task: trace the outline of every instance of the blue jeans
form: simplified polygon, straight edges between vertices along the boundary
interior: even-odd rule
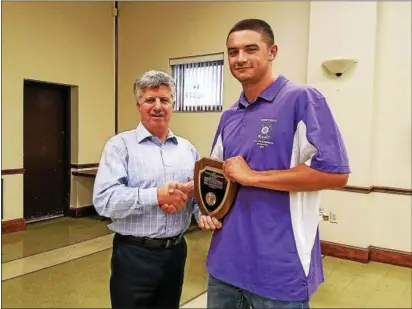
[[[309,308],[309,300],[297,301],[284,301],[265,298],[244,290],[228,284],[209,275],[207,297],[207,308],[225,308],[232,309],[269,308]]]

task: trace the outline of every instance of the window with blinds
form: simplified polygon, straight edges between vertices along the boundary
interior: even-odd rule
[[[180,112],[205,112],[222,111],[223,75],[223,52],[222,54],[206,55],[206,56],[170,59],[170,63],[172,70],[172,74],[176,83],[176,100],[174,110]]]

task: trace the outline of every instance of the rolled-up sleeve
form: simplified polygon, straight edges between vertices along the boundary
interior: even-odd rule
[[[143,214],[144,207],[150,207],[157,206],[158,202],[157,197],[157,188],[142,189],[137,187],[128,187],[128,171],[127,167],[128,157],[127,149],[124,142],[120,136],[115,136],[108,141],[104,147],[94,185],[93,194],[93,203],[97,213],[105,217],[116,219],[124,218],[130,215],[138,215]]]

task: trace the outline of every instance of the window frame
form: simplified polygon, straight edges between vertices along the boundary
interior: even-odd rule
[[[170,58],[169,62],[171,73],[176,83],[176,95],[175,104],[172,110],[176,113],[187,113],[220,112],[223,110],[223,98],[224,76],[224,53],[217,53],[215,54],[210,54],[198,56],[193,56],[178,58]],[[185,98],[182,98],[185,90],[185,71],[187,65],[193,66],[195,68],[210,68],[212,72],[209,72],[215,76],[212,77],[217,77],[217,82],[212,85],[214,94],[218,99],[215,105],[209,104],[201,106],[185,105]],[[218,66],[217,71],[213,71],[214,66]],[[175,73],[177,66],[179,71],[180,72]],[[180,78],[175,75],[179,73]],[[201,76],[208,75],[205,74]]]

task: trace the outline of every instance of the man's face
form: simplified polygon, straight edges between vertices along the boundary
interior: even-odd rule
[[[150,89],[145,89],[144,91],[138,100],[137,107],[141,115],[141,121],[145,126],[151,134],[158,133],[163,134],[167,132],[168,128],[168,123],[171,118],[173,111],[173,102],[170,88],[166,86],[162,85],[158,88]]]
[[[231,72],[234,77],[242,83],[256,83],[271,70],[271,64],[277,53],[277,45],[269,46],[264,40],[263,35],[258,32],[250,30],[243,30],[231,33],[227,41],[228,59]]]

